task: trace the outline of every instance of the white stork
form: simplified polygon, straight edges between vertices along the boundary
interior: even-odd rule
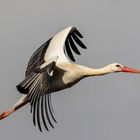
[[[68,27],[63,30],[55,35],[42,45],[34,52],[29,61],[25,75],[25,79],[16,87],[18,91],[23,94],[16,104],[8,111],[4,112],[0,115],[0,120],[8,116],[14,112],[21,107],[28,103],[32,104],[31,105],[31,111],[33,114],[33,121],[34,125],[38,125],[40,131],[42,132],[42,123],[46,130],[49,130],[48,123],[53,129],[54,127],[52,121],[57,122],[54,117],[53,113],[54,113],[52,106],[51,99],[51,93],[68,88],[74,85],[82,79],[87,77],[94,76],[98,76],[118,72],[125,72],[136,73],[140,74],[140,71],[127,67],[117,63],[110,64],[102,68],[96,69],[90,68],[80,65],[71,62],[74,61],[75,63],[75,59],[73,53],[80,55],[78,48],[79,47],[86,49],[86,46],[81,42],[80,38],[83,38],[82,34],[74,27]],[[42,120],[41,124],[40,120]]]

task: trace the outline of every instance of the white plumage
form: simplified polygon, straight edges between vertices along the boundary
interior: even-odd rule
[[[74,27],[69,26],[71,27],[68,27],[55,35],[52,39],[50,43],[46,53],[45,54],[45,58],[44,58],[46,62],[54,57],[58,56],[59,59],[57,60],[57,64],[65,63],[63,62],[69,63],[69,61],[64,52],[65,42],[66,39],[69,33],[72,29]]]
[[[51,95],[52,93],[72,86],[78,82],[82,79],[86,77],[103,75],[115,72],[123,72],[140,73],[140,71],[129,68],[118,63],[111,64],[99,69],[94,69],[73,63],[71,62],[75,62],[75,59],[73,53],[80,55],[79,47],[86,49],[86,46],[82,43],[80,39],[83,38],[82,34],[74,27],[70,26],[58,33],[42,45],[34,52],[29,61],[25,75],[25,79],[17,86],[18,91],[23,94],[17,103],[9,111],[3,112],[0,116],[0,120],[8,116],[24,105],[30,102],[31,106],[31,111],[33,114],[33,119],[34,125],[38,125],[40,131],[42,131],[42,124],[43,123],[44,127],[49,130],[48,124],[54,128],[53,123],[57,120],[54,118],[52,105],[51,100]]]

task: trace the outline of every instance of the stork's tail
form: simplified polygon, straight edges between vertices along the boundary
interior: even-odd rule
[[[28,97],[27,99],[27,95],[23,95],[11,109],[0,114],[0,120],[1,120],[7,117],[20,108],[29,102]]]

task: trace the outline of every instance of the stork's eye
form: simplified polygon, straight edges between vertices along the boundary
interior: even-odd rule
[[[115,66],[120,68],[122,67],[118,64]]]

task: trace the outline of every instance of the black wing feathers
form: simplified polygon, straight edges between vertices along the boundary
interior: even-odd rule
[[[69,38],[70,45],[75,53],[78,55],[80,55],[80,53],[75,44],[71,36]]]
[[[42,96],[41,101],[41,111],[43,123],[46,129],[46,130],[50,131],[49,130],[46,123],[44,113],[44,96]],[[45,95],[45,97],[46,97],[46,96]]]
[[[27,69],[25,75],[27,76],[28,75],[36,69],[39,68],[40,65],[44,63],[44,57],[50,42],[52,38],[50,39],[39,47],[33,54],[30,59],[28,63]]]
[[[72,36],[78,45],[84,49],[86,49],[86,47],[76,35],[75,32]]]
[[[57,122],[53,114],[54,112],[52,107],[51,98],[51,94],[49,94],[48,97],[48,106],[50,113],[51,116],[55,123],[57,123]]]
[[[37,103],[37,120],[38,126],[40,131],[42,132],[42,130],[40,122],[40,97]]]
[[[83,38],[83,35],[76,29],[75,28],[74,32],[78,37]]]
[[[79,38],[83,38],[82,34],[75,28],[73,28],[68,35],[66,40],[65,43],[65,51],[63,52],[67,53],[67,54],[72,61],[75,62],[75,59],[72,53],[72,49],[77,55],[80,55],[80,53],[77,47],[77,45],[84,49],[86,49],[86,47]]]
[[[33,122],[36,127],[36,106],[37,102],[35,102],[33,107],[32,105],[31,108],[33,108]],[[32,110],[31,109],[31,111],[32,111]]]
[[[30,102],[31,106],[31,112],[33,112],[33,122],[35,126],[38,125],[40,131],[42,132],[42,125],[40,124],[44,123],[43,124],[46,129],[46,130],[50,130],[48,128],[48,124],[51,126],[53,129],[54,127],[52,121],[56,122],[55,117],[54,119],[52,105],[50,98],[51,94],[50,92],[51,84],[51,76],[48,74],[52,73],[55,67],[56,61],[56,59],[50,63],[39,71],[39,68],[37,72],[33,72],[26,76],[25,80],[18,85],[17,88],[21,93],[26,94]],[[47,125],[46,119],[48,121]],[[42,119],[42,122],[41,121]]]
[[[50,111],[48,106],[50,105],[48,105],[49,103],[47,105],[47,99],[46,98],[48,98],[48,96],[45,96],[45,102],[45,106],[46,116],[51,127],[54,128],[53,123],[52,125],[51,120],[49,114],[51,111]],[[49,109],[50,112],[48,112]]]
[[[72,53],[68,40],[67,39],[65,43],[66,45],[66,51],[71,60],[75,62],[75,59]]]

